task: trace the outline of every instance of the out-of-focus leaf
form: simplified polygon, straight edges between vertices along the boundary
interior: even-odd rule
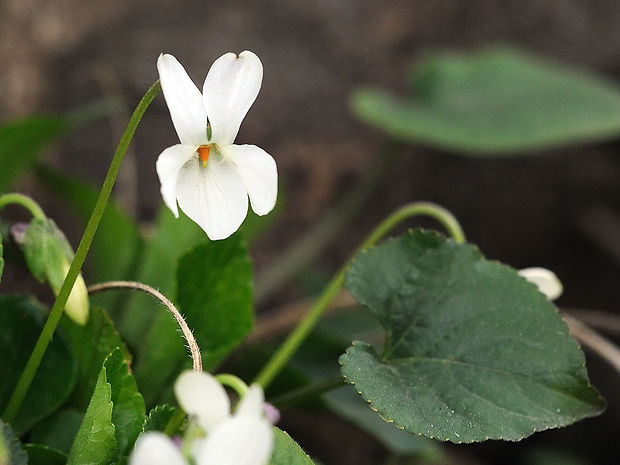
[[[63,408],[41,422],[34,427],[30,434],[30,441],[34,443],[44,445],[63,452],[63,453],[68,454],[74,439],[79,429],[84,417],[85,409],[81,411],[74,409],[67,409]]]
[[[65,465],[67,460],[67,455],[61,451],[42,444],[25,444],[24,448],[28,456],[28,465]]]
[[[68,340],[72,346],[78,362],[78,379],[74,390],[69,401],[70,405],[74,406],[80,410],[85,411],[89,403],[102,366],[105,359],[115,348],[120,347],[125,361],[131,361],[131,356],[111,320],[104,310],[94,307],[91,311],[90,318],[86,326],[81,326],[66,318],[61,319],[61,325],[68,336]]]
[[[28,359],[43,326],[44,318],[44,310],[37,302],[30,298],[22,296],[1,296],[0,301],[0,326],[3,336],[0,340],[0,352],[3,358],[0,367],[0,411],[4,408]],[[12,425],[16,434],[20,436],[36,423],[57,409],[70,395],[77,378],[77,363],[62,332],[57,332],[46,352],[32,384]]]
[[[275,438],[273,454],[271,458],[270,465],[314,465],[314,462],[310,458],[292,438],[285,432],[274,426],[274,434]]]
[[[107,379],[105,365],[101,370],[88,408],[69,453],[66,465],[109,465],[116,455],[115,427],[112,421],[113,408],[111,386]]]
[[[169,422],[180,409],[169,405],[159,405],[155,407],[150,411],[146,420],[143,426],[143,431],[164,431]]]
[[[177,303],[203,352],[205,370],[212,368],[250,332],[253,322],[252,289],[252,268],[245,243],[237,234],[224,241],[213,241],[197,247],[181,257],[177,269]],[[169,379],[179,373],[185,361],[189,360],[184,340],[180,336],[176,322],[165,312],[155,317],[155,322],[144,345],[145,352],[136,371],[144,395],[149,401],[155,399],[154,395],[170,383]]]
[[[385,330],[385,343],[381,354],[368,343],[355,342],[340,359],[343,375],[383,418],[410,432],[457,443],[492,439],[519,440],[537,431],[566,425],[601,412],[606,405],[589,383],[583,354],[556,309],[536,287],[518,275],[517,271],[496,262],[485,260],[476,248],[468,244],[459,244],[433,232],[414,231],[357,255],[347,275],[347,286],[357,300],[375,314]]]
[[[9,425],[5,423],[0,418],[0,465],[28,465],[28,457],[22,446]]]
[[[69,123],[66,118],[55,116],[41,116],[28,117],[22,120],[10,122],[0,125],[0,165],[2,169],[0,173],[0,192],[5,191],[25,171],[31,168],[45,145],[59,138],[70,127]]]
[[[490,48],[472,54],[442,53],[430,55],[419,64],[412,80],[415,93],[411,98],[398,98],[383,90],[368,88],[358,89],[352,96],[352,111],[363,121],[399,139],[421,143],[456,152],[495,155],[505,155],[613,137],[620,134],[620,88],[596,75],[562,66],[509,49]]]

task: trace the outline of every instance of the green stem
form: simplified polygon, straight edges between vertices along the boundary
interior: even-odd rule
[[[65,305],[75,281],[80,271],[108,202],[112,189],[125,154],[137,127],[148,106],[161,90],[161,86],[157,80],[147,91],[136,108],[118,145],[94,208],[65,279],[62,285],[49,315],[22,374],[2,416],[6,422],[11,422],[15,417],[25,397],[62,315]]]
[[[274,354],[258,375],[254,382],[266,389],[312,330],[333,299],[339,292],[345,281],[345,274],[351,262],[351,258],[345,265],[341,267],[325,288],[315,304]],[[456,218],[446,209],[438,205],[428,202],[415,202],[404,206],[398,209],[380,223],[357,249],[353,256],[375,244],[392,229],[404,220],[414,216],[429,216],[439,221],[459,244],[465,241],[465,236]]]
[[[216,380],[221,384],[227,386],[231,388],[238,394],[240,398],[244,396],[248,389],[248,387],[246,383],[236,376],[231,374],[219,374],[215,376]]]
[[[37,203],[31,198],[25,195],[17,193],[9,193],[0,196],[0,209],[10,204],[17,204],[22,206],[28,210],[34,218],[39,219],[45,219],[46,217],[43,211]]]
[[[172,436],[178,430],[185,419],[186,415],[184,411],[180,408],[175,410],[175,411],[162,432],[168,436]]]

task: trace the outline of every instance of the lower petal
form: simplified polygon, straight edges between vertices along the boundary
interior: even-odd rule
[[[224,157],[231,161],[235,164],[238,173],[244,183],[249,195],[252,208],[257,215],[264,215],[268,213],[274,208],[277,197],[277,169],[275,161],[269,154],[259,147],[252,145],[229,145],[221,148]]]
[[[246,216],[248,207],[247,190],[234,165],[212,154],[207,164],[204,168],[197,157],[190,159],[180,170],[177,182],[176,195],[179,205],[184,212],[204,230],[210,239],[215,240],[225,239],[234,233],[239,227]]]
[[[156,163],[156,169],[161,185],[160,190],[165,204],[173,213],[175,217],[178,217],[178,213],[176,196],[178,175],[181,169],[194,154],[196,151],[196,147],[188,145],[179,144],[166,148],[159,156]]]
[[[165,434],[158,432],[149,432],[143,434],[137,439],[135,448],[129,460],[129,465],[188,465],[180,451],[174,444]]]
[[[269,461],[273,448],[273,428],[266,420],[244,416],[234,418],[224,423],[208,435],[195,452],[195,459],[198,464],[237,465],[265,465]]]

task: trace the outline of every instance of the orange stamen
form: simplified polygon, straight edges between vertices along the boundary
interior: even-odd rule
[[[197,151],[202,162],[203,167],[206,167],[207,161],[208,160],[211,146],[209,145],[201,145],[197,150]]]

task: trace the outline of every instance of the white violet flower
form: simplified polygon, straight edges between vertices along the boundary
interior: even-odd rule
[[[237,145],[233,144],[243,119],[256,98],[262,82],[263,69],[260,59],[249,50],[240,54],[228,53],[217,59],[211,67],[204,82],[202,92],[194,84],[183,67],[173,55],[161,54],[157,63],[161,85],[180,143],[164,150],[159,156],[156,164],[163,200],[174,215],[178,217],[177,202],[183,212],[201,227],[212,240],[225,239],[237,230],[247,215],[248,197],[255,214],[262,215],[269,213],[275,205],[277,194],[277,169],[274,159],[262,149],[253,145]]]
[[[193,424],[206,434],[202,437],[189,433],[191,444],[185,444],[180,448],[167,436],[159,432],[148,432],[139,436],[128,465],[188,465],[189,458],[194,465],[266,465],[271,457],[274,441],[273,430],[270,422],[266,419],[263,409],[264,400],[262,388],[256,385],[250,387],[239,403],[234,414],[230,414],[230,401],[223,387],[213,376],[207,373],[186,371],[180,375],[175,384],[175,393],[180,405],[190,417],[190,429]],[[187,458],[184,453],[190,454]]]
[[[563,288],[562,284],[556,275],[551,271],[545,268],[539,267],[532,267],[520,270],[518,273],[528,281],[536,285],[539,289],[548,299],[552,301],[560,297],[563,292]]]

